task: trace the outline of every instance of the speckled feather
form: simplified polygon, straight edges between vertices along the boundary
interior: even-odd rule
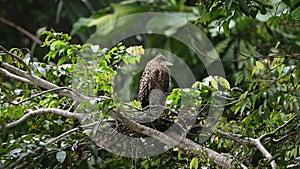
[[[149,104],[149,97],[150,91],[154,89],[158,89],[165,93],[165,95],[168,91],[170,84],[170,72],[166,65],[161,64],[161,62],[166,60],[164,56],[160,55],[158,55],[153,59],[148,62],[142,75],[140,81],[139,92],[139,96],[138,94],[139,99],[142,103],[143,108],[148,106]]]

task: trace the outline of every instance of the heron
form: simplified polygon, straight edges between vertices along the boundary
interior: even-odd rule
[[[160,105],[164,106],[166,98],[166,95],[169,89],[171,80],[169,68],[166,66],[172,66],[173,64],[167,61],[165,57],[161,54],[158,54],[158,55],[147,63],[140,80],[139,91],[138,97],[142,104],[142,108],[144,109],[148,107],[150,105]]]

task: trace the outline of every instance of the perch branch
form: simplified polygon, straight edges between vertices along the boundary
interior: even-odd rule
[[[135,121],[128,118],[122,113],[118,111],[114,110],[110,113],[112,114],[110,115],[119,121],[127,127],[129,127],[128,128],[145,135],[150,136],[162,142],[163,143],[172,147],[178,144],[178,141],[175,140],[160,132],[156,130],[145,126],[135,122]]]
[[[193,152],[199,150],[197,151],[204,152],[208,152],[208,157],[214,161],[217,164],[223,167],[229,168],[232,167],[232,162],[233,164],[234,160],[227,156],[205,147],[203,147],[199,145],[191,140],[187,138],[184,138],[181,136],[171,133],[172,136],[169,136],[161,132],[148,127],[140,124],[130,119],[123,114],[123,113],[114,110],[110,113],[114,118],[118,120],[123,124],[130,129],[154,138],[164,143],[170,147],[174,147],[176,145],[183,151],[187,150],[192,153]],[[246,169],[247,167],[241,163],[239,164],[242,168]]]
[[[224,167],[229,168],[232,166],[233,159],[225,155],[216,152],[210,149],[201,146],[188,139],[178,140],[158,131],[140,124],[139,124],[132,120],[128,118],[120,112],[116,111],[111,112],[112,117],[121,122],[130,129],[135,131],[152,137],[170,146],[174,146],[178,144],[183,151],[187,148],[184,146],[188,146],[188,150],[194,152],[191,150],[199,150],[203,149],[203,150],[208,152],[208,157],[212,159],[216,164]],[[29,74],[26,72],[8,64],[0,61],[0,67],[1,67],[28,80],[33,84],[49,90],[50,89],[60,88],[54,84],[42,79],[38,77],[33,74]],[[41,114],[49,113],[61,115],[67,117],[80,119],[84,116],[81,114],[77,114],[69,112],[64,110],[56,109],[42,109],[36,110],[28,113],[18,120],[14,122],[7,124],[5,128],[10,128],[19,124],[23,122],[27,119],[34,115]],[[65,90],[57,90],[56,93],[74,100],[78,102],[78,103],[82,102],[86,100],[90,100],[93,98],[86,96],[82,95],[69,90],[63,89]],[[239,163],[242,168],[247,168],[243,164]]]

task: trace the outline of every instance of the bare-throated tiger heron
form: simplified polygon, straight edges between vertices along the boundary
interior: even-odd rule
[[[143,72],[140,80],[139,93],[138,97],[142,104],[142,108],[146,108],[149,105],[160,105],[164,106],[165,102],[165,98],[170,86],[170,82],[171,80],[170,75],[170,71],[167,66],[171,66],[173,64],[169,62],[168,62],[164,56],[160,54],[154,58],[147,63],[144,72]]]

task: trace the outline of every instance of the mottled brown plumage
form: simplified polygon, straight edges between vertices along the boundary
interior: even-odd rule
[[[138,94],[139,99],[142,103],[142,107],[144,108],[148,106],[150,103],[150,105],[154,104],[154,105],[158,104],[163,105],[165,101],[165,96],[168,91],[170,84],[170,72],[167,66],[172,65],[171,63],[167,62],[165,57],[160,54],[148,62],[142,75],[140,81],[139,92],[139,96]]]

